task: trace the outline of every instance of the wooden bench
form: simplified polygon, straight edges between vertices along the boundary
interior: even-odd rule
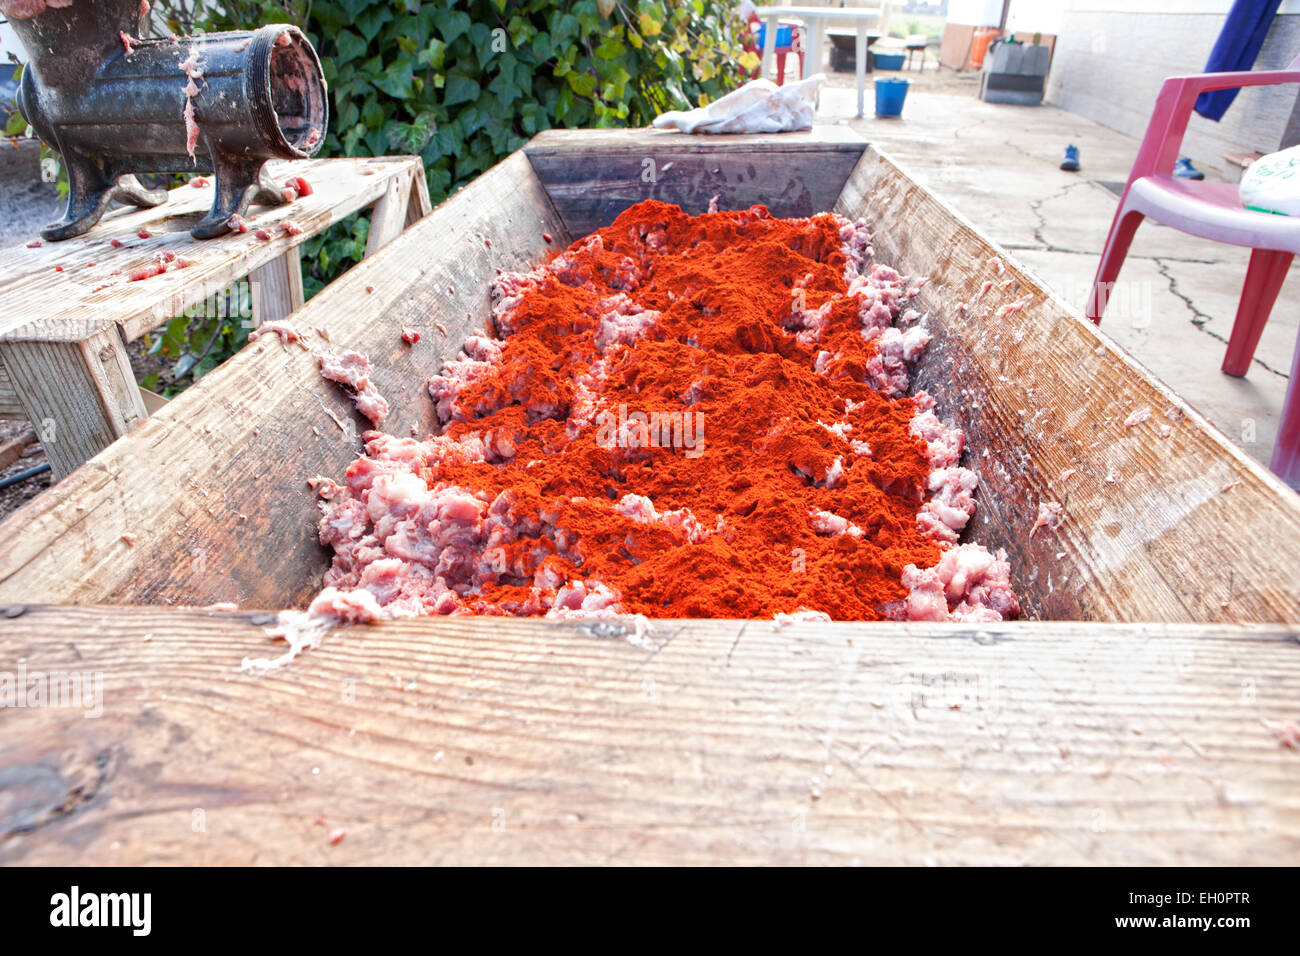
[[[252,322],[282,318],[304,303],[299,251],[304,242],[354,212],[373,205],[367,256],[431,210],[422,161],[416,156],[303,161],[271,164],[276,181],[302,175],[313,187],[313,194],[281,207],[255,206],[249,210],[250,231],[200,243],[187,232],[210,206],[213,189],[182,186],[172,190],[168,203],[153,209],[118,208],[84,237],[33,247],[21,245],[5,250],[0,267],[0,417],[26,418],[37,426],[54,473],[61,478],[123,435],[149,414],[128,360],[126,345],[247,276],[252,289]],[[138,281],[127,281],[132,271],[148,264],[164,249],[194,261],[192,266]],[[276,227],[290,218],[304,230],[293,237]],[[256,239],[257,228],[271,232],[271,240]]]

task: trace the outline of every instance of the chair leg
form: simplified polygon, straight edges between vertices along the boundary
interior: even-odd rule
[[[776,59],[777,73],[776,82],[778,86],[782,86],[784,82],[786,58],[787,53],[776,53]]]
[[[1087,317],[1095,323],[1099,324],[1111,291],[1111,287],[1117,278],[1137,229],[1144,217],[1141,213],[1124,210],[1123,199],[1111,226],[1087,304]]]
[[[1244,376],[1248,370],[1263,330],[1282,286],[1293,258],[1293,253],[1272,250],[1254,249],[1252,254],[1222,368],[1222,372],[1239,377]]]
[[[806,71],[805,61],[806,53],[802,51],[798,52],[799,70],[799,75],[802,80]]]
[[[1270,465],[1271,470],[1291,487],[1300,490],[1300,339],[1298,339],[1279,428]]]

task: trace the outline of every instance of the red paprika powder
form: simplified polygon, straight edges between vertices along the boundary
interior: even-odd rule
[[[514,452],[505,462],[437,463],[421,477],[492,495],[510,489],[520,513],[558,513],[557,527],[577,539],[582,563],[554,557],[560,576],[599,581],[618,593],[624,610],[656,617],[768,618],[808,608],[850,621],[882,619],[882,607],[907,596],[900,580],[905,565],[933,566],[941,551],[917,531],[917,517],[930,467],[909,426],[914,410],[911,398],[887,398],[858,379],[878,346],[864,337],[855,299],[847,296],[841,220],[828,214],[790,221],[771,218],[764,208],[691,217],[664,203],[643,202],[591,238],[574,243],[510,311],[510,329],[496,363],[457,395],[466,419],[449,423],[447,436],[482,435]],[[653,447],[608,446],[621,411],[631,417],[699,415],[703,441],[660,441]],[[629,344],[599,349],[602,312],[620,295],[659,315]],[[466,600],[479,613],[520,613],[533,587],[502,574]],[[700,530],[692,535],[661,521],[637,521],[616,507],[628,495],[647,497],[659,513],[689,508]],[[795,306],[811,311],[826,306],[829,316],[815,342],[802,342],[788,320]],[[605,433],[595,419],[577,427],[571,419],[582,397],[578,382],[592,379]],[[862,533],[820,534],[809,517],[817,510],[842,516]],[[536,540],[508,545],[511,560]],[[821,371],[815,370],[821,351],[834,356]]]

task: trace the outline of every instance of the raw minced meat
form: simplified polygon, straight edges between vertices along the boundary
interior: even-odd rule
[[[387,402],[372,383],[370,377],[371,368],[368,358],[354,351],[347,351],[336,355],[322,355],[319,360],[322,377],[345,386],[352,392],[355,406],[359,412],[369,419],[376,428],[382,427],[388,415],[389,407]]]
[[[938,417],[932,396],[911,390],[911,368],[931,341],[926,316],[906,306],[925,281],[874,261],[870,226],[828,214],[797,220],[774,220],[763,207],[689,217],[675,207],[647,201],[526,273],[503,273],[492,283],[492,328],[474,336],[427,381],[443,428],[423,441],[371,431],[341,485],[324,485],[319,537],[334,553],[313,611],[349,621],[423,614],[476,614],[599,617],[618,615],[997,621],[1020,612],[1005,555],[959,540],[975,510],[976,474],[960,464],[965,436]],[[379,428],[388,412],[363,355],[323,356],[321,374],[354,390],[360,408]],[[761,267],[753,281],[711,282],[708,272],[739,276]]]

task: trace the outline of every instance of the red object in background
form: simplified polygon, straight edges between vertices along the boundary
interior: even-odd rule
[[[1245,376],[1294,255],[1300,252],[1300,219],[1245,209],[1235,184],[1180,179],[1172,175],[1196,98],[1206,91],[1300,83],[1300,58],[1296,58],[1285,71],[1219,73],[1169,78],[1164,82],[1111,225],[1087,305],[1087,316],[1099,325],[1110,290],[1115,283],[1135,233],[1143,218],[1204,238],[1253,249],[1222,368],[1227,375]],[[1270,468],[1287,484],[1300,489],[1300,346],[1298,342]]]
[[[970,57],[970,67],[977,70],[981,69],[985,56],[992,41],[1000,36],[1002,31],[997,27],[978,27],[974,32]]]
[[[790,21],[779,21],[777,33],[777,45],[774,50],[777,70],[776,83],[783,86],[787,53],[795,52],[799,60],[798,78],[802,78],[804,73],[806,52],[803,40],[802,25]],[[756,13],[751,13],[748,19],[750,31],[742,42],[743,48],[759,56],[761,61],[763,50],[762,34],[759,28],[765,31],[765,26]],[[781,33],[784,28],[789,28],[791,32],[791,43],[784,46],[780,45]],[[762,66],[761,62],[750,74],[751,80],[761,77]]]

